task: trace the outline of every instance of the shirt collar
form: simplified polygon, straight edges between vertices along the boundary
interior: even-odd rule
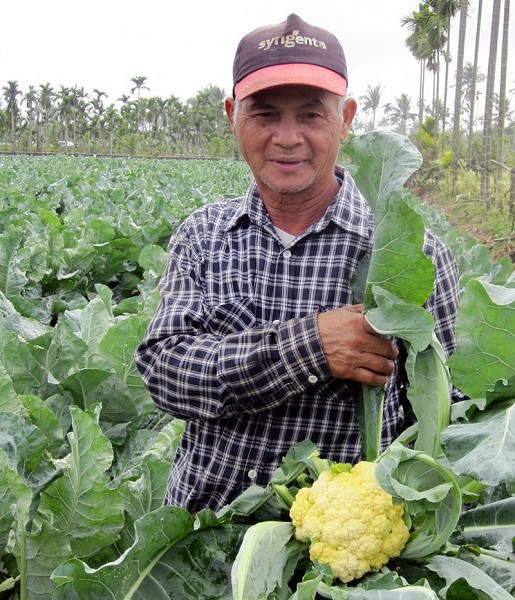
[[[320,231],[326,227],[330,221],[342,228],[365,238],[372,237],[373,217],[370,207],[358,189],[351,175],[344,167],[336,166],[335,173],[342,181],[341,186],[333,201],[327,210],[323,218],[312,226],[313,231]],[[251,221],[261,226],[270,222],[265,208],[260,198],[254,179],[249,186],[244,196],[238,200],[231,217],[227,221],[226,230],[233,228],[242,218],[246,217]]]

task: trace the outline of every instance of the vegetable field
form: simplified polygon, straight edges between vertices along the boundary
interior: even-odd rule
[[[421,426],[410,429],[382,456],[374,457],[378,482],[402,505],[411,536],[403,552],[378,571],[346,584],[335,578],[329,566],[309,559],[309,543],[296,540],[286,511],[297,492],[331,467],[309,442],[291,450],[267,488],[254,487],[216,514],[203,510],[195,516],[178,507],[162,507],[167,477],[183,424],[156,411],[131,359],[158,301],[157,283],[165,265],[167,240],[176,227],[196,206],[245,191],[249,170],[242,162],[0,156],[0,548],[0,599],[135,600],[231,600],[397,599],[512,598],[515,591],[514,537],[515,533],[515,292],[511,261],[493,261],[485,248],[458,234],[403,187],[419,158],[398,135],[357,138],[349,148],[349,166],[376,213],[401,214],[403,227],[386,229],[378,222],[378,240],[360,286],[373,325],[382,332],[404,338],[412,349],[413,403]],[[418,244],[423,221],[454,249],[460,269],[463,298],[457,324],[458,350],[445,366],[431,337],[431,326],[404,286],[395,287],[396,269],[381,259],[382,247],[400,243],[399,255],[410,256],[415,292],[421,293],[417,278],[428,274],[411,244]],[[449,408],[441,398],[448,378],[471,398]],[[372,400],[363,389],[362,405],[370,426]],[[362,429],[373,453],[373,431]],[[439,410],[423,412],[428,403]]]

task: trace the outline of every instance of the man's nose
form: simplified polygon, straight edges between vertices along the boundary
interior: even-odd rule
[[[274,131],[273,142],[287,148],[292,147],[302,142],[302,135],[297,121],[294,117],[284,116],[278,120],[275,132]]]

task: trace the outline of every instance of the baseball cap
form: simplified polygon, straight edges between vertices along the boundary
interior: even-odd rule
[[[321,88],[341,96],[345,95],[348,81],[346,61],[342,46],[335,36],[326,30],[309,24],[295,14],[290,14],[286,20],[278,24],[261,27],[252,31],[241,39],[236,52],[233,67],[233,96],[239,100],[264,89],[281,85],[307,85]]]

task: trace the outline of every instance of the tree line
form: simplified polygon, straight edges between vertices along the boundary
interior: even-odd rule
[[[454,188],[461,167],[474,169],[481,174],[481,194],[487,205],[491,194],[491,177],[513,154],[515,145],[514,114],[510,109],[510,97],[515,91],[508,88],[507,76],[510,0],[492,0],[492,14],[486,14],[483,0],[427,0],[419,3],[418,9],[403,18],[399,26],[406,36],[405,43],[411,54],[420,63],[419,96],[414,100],[405,92],[395,97],[395,102],[382,103],[383,86],[379,83],[367,86],[367,92],[360,97],[361,112],[353,127],[354,133],[380,128],[388,128],[413,137],[430,163],[447,160],[451,165]],[[147,76],[139,75],[130,80],[130,92],[109,103],[107,93],[98,89],[88,92],[79,86],[54,88],[48,83],[21,90],[17,81],[9,81],[1,88],[4,104],[0,103],[0,149],[10,151],[48,152],[63,151],[139,155],[183,155],[225,157],[238,157],[238,151],[225,116],[223,103],[226,91],[211,84],[183,103],[175,96],[164,98],[150,95]],[[482,72],[479,50],[481,35],[490,37],[486,73]],[[474,55],[470,58],[464,53],[467,36],[474,37]],[[457,57],[451,56],[451,44],[457,35]],[[451,104],[450,92],[454,87],[454,100]]]
[[[192,155],[231,156],[235,150],[229,125],[224,113],[225,90],[214,85],[206,87],[186,102],[182,102],[175,96],[164,98],[157,96],[144,97],[141,92],[149,90],[146,76],[136,76],[131,79],[130,93],[123,95],[115,102],[107,102],[108,96],[106,92],[96,89],[91,93],[79,86],[54,88],[48,83],[29,87],[28,92],[23,92],[16,81],[10,81],[2,88],[5,107],[0,107],[0,148],[18,151],[38,152],[69,151],[114,154],[145,155]]]

